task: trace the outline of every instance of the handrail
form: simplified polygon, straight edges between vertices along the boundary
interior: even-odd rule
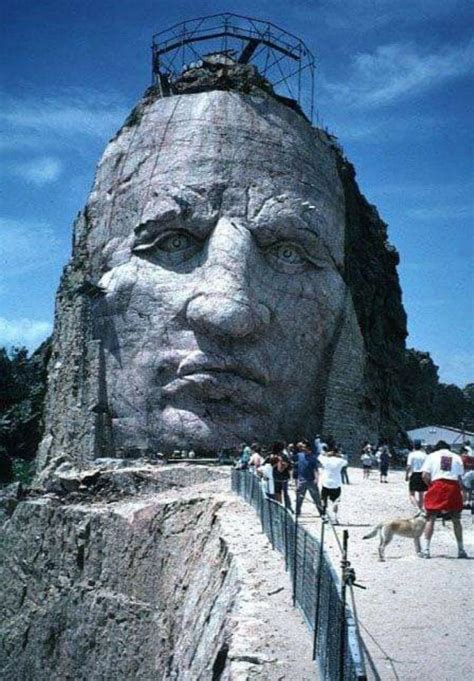
[[[313,656],[318,666],[322,678],[328,681],[366,681],[366,676],[363,644],[361,640],[353,590],[355,583],[355,574],[347,558],[347,529],[341,544],[331,521],[325,517],[321,525],[321,534],[319,540],[298,522],[287,509],[276,501],[266,497],[256,476],[251,472],[234,469],[231,474],[232,490],[253,506],[260,517],[262,529],[271,540],[272,547],[280,551],[285,559],[285,568],[290,574],[292,582],[293,602],[301,611],[313,635]],[[342,557],[340,578],[324,548],[325,527],[329,524],[336,536]],[[350,594],[351,605],[346,602],[346,589]]]

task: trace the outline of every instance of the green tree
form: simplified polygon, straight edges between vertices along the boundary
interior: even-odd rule
[[[43,413],[47,374],[46,370],[51,350],[51,342],[46,340],[30,357],[25,347],[17,347],[8,351],[4,348],[0,348],[0,449],[6,468],[9,460],[13,460],[13,471],[19,472],[23,478],[27,477],[27,467],[20,462],[34,459],[43,430]]]

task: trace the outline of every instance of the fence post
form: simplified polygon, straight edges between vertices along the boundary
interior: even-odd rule
[[[313,646],[313,652],[312,659],[316,661],[317,651],[317,646],[319,623],[320,597],[321,587],[322,571],[324,551],[325,522],[321,521],[321,528],[319,552],[318,565],[318,573],[316,587],[316,599],[314,623]]]
[[[285,507],[284,514],[284,539],[285,561],[285,571],[288,571],[288,546],[287,525],[287,520],[288,512],[286,508]]]
[[[341,599],[342,603],[341,624],[340,644],[339,667],[339,677],[340,681],[344,681],[344,666],[345,650],[346,628],[346,569],[349,565],[347,558],[348,550],[348,530],[344,529],[343,532],[343,542],[341,568]]]
[[[305,573],[306,567],[306,553],[307,535],[307,531],[304,531],[303,552],[302,574],[302,579],[304,580]]]
[[[269,519],[270,531],[270,538],[272,549],[276,548],[275,547],[274,542],[273,515],[272,507],[273,503],[271,499],[267,498],[266,497],[266,501],[268,506]]]
[[[298,531],[298,515],[295,514],[294,529],[293,554],[293,606],[297,605],[296,604],[296,598],[297,576],[297,553]]]

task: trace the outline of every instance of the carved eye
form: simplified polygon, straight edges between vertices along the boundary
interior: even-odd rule
[[[149,243],[138,244],[133,247],[133,252],[165,266],[171,266],[183,263],[193,257],[202,247],[202,243],[192,235],[184,231],[172,231],[161,235]]]
[[[298,273],[307,269],[310,265],[309,261],[302,247],[292,242],[285,242],[275,243],[267,249],[265,255],[270,264],[275,270],[284,272],[288,274]]]
[[[187,249],[196,244],[195,240],[189,235],[182,232],[180,233],[175,233],[164,236],[156,245],[159,249],[169,253],[176,253]]]
[[[292,243],[285,242],[277,244],[271,249],[274,256],[286,264],[300,264],[304,262],[304,258],[300,249]]]

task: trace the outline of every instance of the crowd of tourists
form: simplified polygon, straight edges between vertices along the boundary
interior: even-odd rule
[[[299,516],[305,496],[309,494],[320,516],[325,520],[330,519],[333,524],[339,524],[339,506],[343,484],[349,484],[348,461],[341,448],[332,441],[326,442],[318,435],[312,443],[304,439],[294,445],[276,442],[269,449],[261,447],[258,443],[241,445],[236,468],[250,471],[258,478],[266,496],[282,504],[291,512]],[[420,441],[415,441],[407,459],[405,478],[408,485],[409,499],[418,512],[426,517],[424,558],[430,558],[430,545],[436,518],[451,519],[458,548],[458,557],[465,558],[460,517],[464,505],[473,505],[474,489],[474,457],[469,441],[464,444],[459,454],[452,452],[448,443],[440,442],[434,447],[424,449]],[[381,483],[387,483],[391,454],[388,444],[383,441],[375,448],[368,441],[362,444],[360,458],[364,479],[368,479],[372,468],[378,466]],[[291,481],[295,481],[296,495],[296,507],[294,511],[289,491]]]
[[[305,496],[308,492],[320,515],[325,518],[330,501],[333,524],[338,524],[338,510],[342,484],[350,484],[347,470],[348,462],[347,458],[335,443],[325,443],[320,436],[316,436],[312,446],[308,440],[303,439],[296,444],[274,443],[269,452],[256,443],[251,446],[243,444],[236,467],[244,470],[248,469],[259,478],[266,496],[283,504],[293,514],[293,508],[289,492],[290,481],[294,480],[296,485],[296,503],[295,514],[299,517]]]

